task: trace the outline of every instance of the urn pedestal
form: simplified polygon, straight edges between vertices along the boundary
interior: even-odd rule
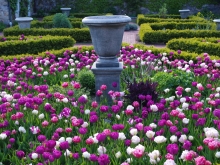
[[[120,50],[123,36],[124,32],[124,28],[127,23],[131,21],[130,17],[122,15],[111,15],[107,16],[94,16],[86,17],[81,21],[89,27],[93,45],[96,52],[99,58],[97,60],[93,65],[91,69],[95,75],[96,91],[99,90],[101,85],[103,84],[107,85],[107,91],[104,96],[107,98],[109,104],[113,103],[112,102],[112,98],[106,93],[111,90],[116,91],[120,91],[120,75],[123,68],[123,63],[119,62],[117,56]],[[117,87],[113,87],[111,83],[117,83]],[[96,101],[100,102],[100,97],[96,97]]]
[[[14,20],[17,22],[18,22],[19,29],[29,29],[31,25],[31,21],[34,19],[31,17],[19,17]]]
[[[64,14],[68,17],[70,13],[71,8],[59,8],[61,9],[63,14]]]
[[[214,19],[213,22],[215,22],[217,26],[216,30],[220,30],[220,19]]]
[[[191,11],[187,9],[185,10],[179,10],[181,18],[183,19],[187,18],[190,14],[189,12]]]

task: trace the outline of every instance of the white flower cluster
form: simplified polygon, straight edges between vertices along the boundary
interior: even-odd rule
[[[147,155],[150,157],[150,163],[153,164],[157,164],[160,160],[159,156],[160,158],[160,152],[157,150],[155,150],[151,152]]]
[[[164,163],[164,165],[176,165],[175,161],[171,159],[167,159]]]
[[[219,137],[219,133],[215,128],[211,127],[210,128],[206,127],[205,129],[204,127],[205,136],[207,137],[218,138]]]
[[[181,160],[186,161],[186,155],[187,155],[189,151],[188,150],[184,150],[181,155],[179,159],[183,159]]]
[[[154,142],[156,142],[158,144],[163,143],[167,141],[167,140],[168,139],[163,136],[157,136],[154,138]]]
[[[26,131],[24,127],[22,126],[20,126],[18,130],[18,131],[22,133],[26,133]]]
[[[1,133],[0,136],[0,140],[3,140],[7,138],[7,137],[6,133]]]

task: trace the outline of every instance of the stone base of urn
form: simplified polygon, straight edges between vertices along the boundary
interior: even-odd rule
[[[29,29],[31,25],[31,21],[34,19],[31,17],[19,17],[14,20],[17,22],[18,22],[19,29]]]
[[[68,17],[70,13],[71,8],[59,8],[61,9],[63,14],[64,14]]]
[[[215,22],[217,26],[217,28],[215,29],[220,30],[220,19],[214,19],[213,22]]]
[[[118,61],[117,55],[120,51],[124,30],[126,24],[131,21],[130,17],[122,15],[112,15],[110,16],[94,16],[86,17],[81,21],[89,27],[91,36],[95,51],[99,58],[93,65],[91,69],[95,76],[95,81],[96,91],[100,89],[101,85],[107,85],[107,90],[103,92],[103,96],[99,97],[98,95],[95,100],[100,103],[102,99],[107,99],[108,106],[112,104],[112,98],[108,94],[109,91],[120,91],[120,75],[123,68],[123,64]],[[117,87],[113,87],[111,83],[117,83]]]
[[[183,19],[187,18],[190,14],[189,12],[191,11],[187,9],[185,10],[179,10],[181,18]]]
[[[120,91],[120,75],[123,69],[123,63],[121,62],[118,63],[118,67],[97,67],[97,62],[95,62],[92,67],[91,69],[95,76],[95,85],[96,91],[100,89],[101,85],[103,85],[103,84],[107,86],[107,90],[105,92],[107,93],[103,93],[103,97],[96,96],[96,101],[99,102],[102,100],[100,99],[107,99],[108,106],[112,104],[112,99],[109,94],[108,96],[108,91],[112,90],[113,91]],[[116,87],[112,87],[113,83],[118,85]]]

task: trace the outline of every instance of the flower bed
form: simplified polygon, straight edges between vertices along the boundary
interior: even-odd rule
[[[69,50],[64,51],[62,59],[48,52],[45,58],[39,57],[35,59],[28,57],[19,60],[5,61],[1,60],[0,79],[1,95],[0,110],[0,159],[3,164],[35,164],[39,165],[48,164],[98,164],[105,165],[112,164],[116,165],[141,164],[162,164],[166,165],[185,164],[203,164],[220,163],[219,142],[220,114],[220,80],[220,60],[210,60],[208,53],[204,54],[204,58],[197,58],[197,62],[174,59],[173,52],[167,52],[156,54],[150,50],[144,51],[131,46],[123,47],[118,57],[124,64],[121,84],[112,83],[113,86],[121,85],[121,91],[109,91],[103,83],[96,95],[102,99],[100,103],[93,101],[87,91],[81,88],[81,84],[76,81],[80,71],[85,69],[89,70],[97,57],[94,51],[82,51],[81,46],[75,53]],[[109,92],[113,100],[113,105],[107,105],[102,93]],[[161,74],[167,78],[168,82],[158,81]],[[172,88],[168,88],[172,84]]]

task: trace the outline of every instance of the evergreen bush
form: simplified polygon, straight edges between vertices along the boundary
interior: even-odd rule
[[[53,24],[54,28],[72,28],[72,26],[66,15],[61,13],[57,13],[53,18]]]
[[[95,94],[95,77],[91,70],[88,70],[84,69],[82,70],[78,73],[77,80],[79,81],[83,88],[85,88],[85,89],[90,91],[91,94]]]

